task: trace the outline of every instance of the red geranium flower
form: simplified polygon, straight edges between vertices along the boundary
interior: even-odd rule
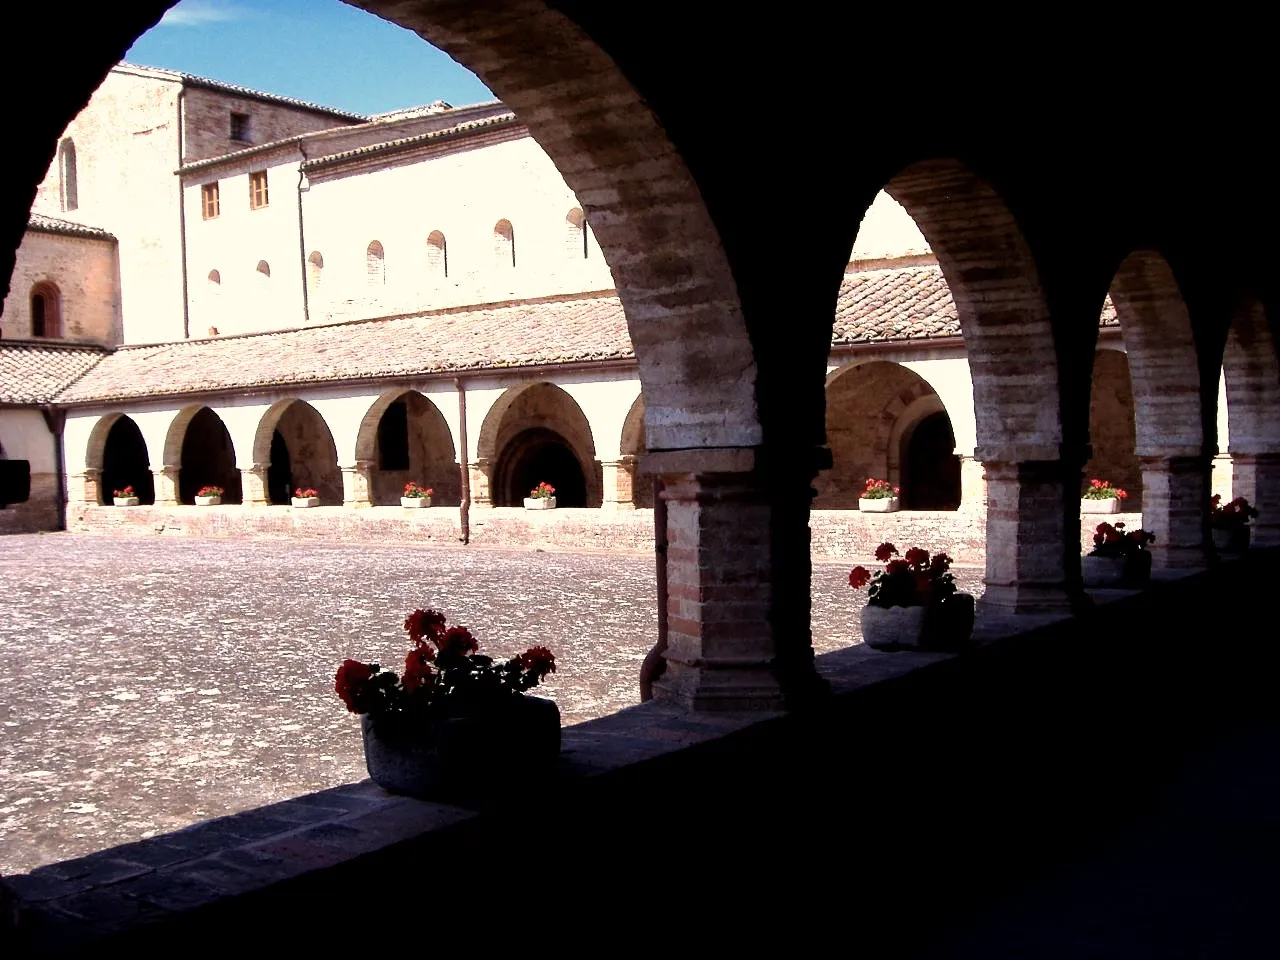
[[[877,561],[884,562],[888,561],[890,557],[898,553],[897,549],[892,543],[884,542],[877,547],[875,553],[875,557]]]
[[[444,614],[431,610],[418,609],[412,612],[404,623],[404,627],[415,644],[421,644],[425,637],[437,642],[444,630],[446,619]]]
[[[363,695],[374,672],[370,665],[353,659],[346,659],[338,669],[335,680],[335,691],[353,714],[363,712]]]
[[[545,646],[535,646],[530,648],[519,657],[520,664],[524,669],[543,677],[556,670],[554,654]]]
[[[893,559],[886,566],[886,573],[891,576],[898,573],[907,572],[911,569],[905,559]]]
[[[921,548],[911,548],[907,550],[904,558],[911,567],[916,570],[924,569],[928,563],[931,555],[925,550]]]
[[[465,656],[475,653],[478,649],[478,642],[466,627],[459,626],[448,629],[437,641],[440,657]]]
[[[430,647],[424,645],[410,652],[406,659],[402,681],[405,691],[412,692],[421,687],[430,687],[435,679],[435,672],[432,666],[435,656],[434,650]]]
[[[859,589],[871,581],[871,574],[864,566],[857,566],[849,573],[849,583],[852,588]]]

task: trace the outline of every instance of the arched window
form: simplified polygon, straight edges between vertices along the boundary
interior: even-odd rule
[[[61,316],[60,293],[52,283],[43,282],[33,287],[30,300],[31,318],[31,336],[39,338],[57,338],[61,336]]]
[[[59,143],[58,158],[59,165],[61,210],[66,211],[75,211],[78,207],[78,182],[76,152],[74,141],[70,138],[65,138]]]
[[[221,280],[220,273],[217,269],[213,269],[208,273],[207,280],[209,289],[211,293],[219,292]]]
[[[263,260],[258,262],[256,269],[258,275],[261,280],[269,279],[271,275],[271,269],[267,261]]]
[[[581,209],[575,207],[569,211],[565,218],[566,224],[566,253],[570,259],[588,258],[588,236],[585,217]]]
[[[428,276],[433,278],[448,277],[448,264],[446,240],[444,234],[438,230],[431,233],[427,241],[427,266]]]
[[[380,286],[385,284],[385,253],[382,244],[375,240],[370,243],[367,249],[366,261],[367,279],[368,284],[372,286]]]
[[[323,257],[319,251],[313,251],[308,258],[307,276],[310,289],[314,291],[318,289],[320,284],[324,265]]]
[[[509,220],[502,219],[494,227],[494,249],[496,266],[503,268],[516,266],[516,255],[513,228]]]

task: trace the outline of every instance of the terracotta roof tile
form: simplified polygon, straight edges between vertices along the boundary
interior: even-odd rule
[[[35,404],[52,402],[60,392],[73,383],[98,362],[106,352],[103,348],[92,346],[77,346],[22,340],[0,340],[0,404]]]
[[[50,217],[34,213],[29,214],[28,229],[43,232],[60,234],[115,241],[115,237],[104,229]]]
[[[844,344],[897,341],[956,336],[960,334],[958,316],[940,268],[936,266],[919,266],[907,268],[868,270],[846,275],[841,287],[833,330],[833,344]]]

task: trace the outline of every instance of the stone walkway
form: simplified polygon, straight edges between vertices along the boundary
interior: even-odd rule
[[[523,552],[471,548],[334,546],[273,541],[120,539],[60,534],[0,538],[0,576],[5,584],[0,633],[0,873],[14,873],[365,777],[357,723],[332,694],[333,671],[346,656],[400,664],[405,650],[403,616],[417,606],[435,606],[476,632],[484,650],[503,655],[543,642],[557,653],[561,667],[547,687],[569,725],[637,703],[637,670],[656,633],[653,562],[649,556]],[[858,641],[858,612],[866,596],[847,587],[848,564],[815,565],[812,624],[818,652],[835,650]],[[963,589],[980,591],[980,570],[957,571]]]

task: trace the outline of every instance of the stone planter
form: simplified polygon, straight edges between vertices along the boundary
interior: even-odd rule
[[[200,496],[196,495],[194,499],[196,506],[211,506],[220,505],[222,501],[221,496]]]
[[[317,497],[291,497],[291,503],[294,508],[310,508],[319,506],[321,500]]]
[[[542,498],[534,498],[528,497],[524,498],[524,507],[528,510],[547,510],[556,508],[556,498],[553,496]]]
[[[525,695],[512,697],[502,708],[474,715],[443,719],[429,725],[377,722],[368,714],[360,716],[367,769],[372,780],[387,791],[425,799],[482,797],[505,788],[515,788],[530,780],[553,773],[560,749],[560,713],[554,700]]]
[[[1110,497],[1103,499],[1081,499],[1081,514],[1114,514],[1120,512],[1120,499],[1115,497]]]
[[[431,507],[431,498],[427,497],[400,497],[401,506],[408,509],[417,509]]]
[[[137,507],[140,503],[140,498],[136,496],[128,497],[123,497],[117,496],[113,498],[113,505],[117,507]]]
[[[1234,527],[1222,528],[1215,527],[1211,529],[1212,540],[1215,549],[1220,553],[1241,553],[1249,549],[1251,536],[1248,524]]]
[[[900,507],[900,497],[888,497],[884,498],[859,498],[859,511],[864,512],[885,513],[898,511]]]
[[[958,593],[943,601],[924,606],[900,607],[880,607],[869,604],[863,608],[861,618],[863,642],[872,648],[887,651],[913,650],[954,651],[964,647],[971,636],[974,622],[974,598],[970,594]]]
[[[1121,588],[1136,588],[1147,584],[1150,579],[1152,564],[1152,555],[1147,549],[1126,557],[1113,557],[1085,555],[1081,560],[1082,577],[1085,587],[1102,588],[1110,587]]]

